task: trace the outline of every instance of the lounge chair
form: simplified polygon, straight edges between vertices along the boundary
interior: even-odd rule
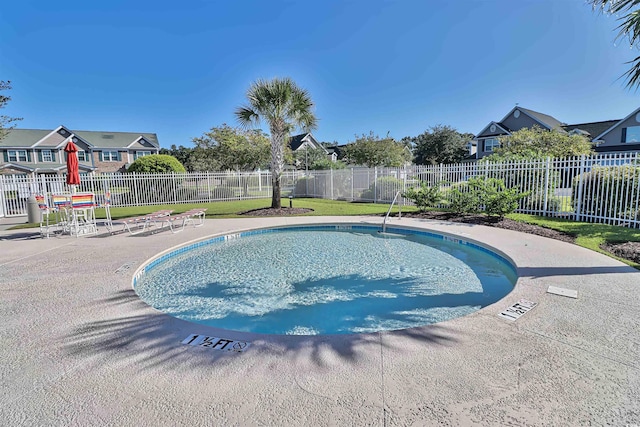
[[[162,223],[161,227],[164,229],[165,225],[169,227],[172,233],[176,233],[184,230],[185,226],[190,223],[193,223],[194,227],[198,227],[204,225],[205,211],[206,213],[207,208],[195,208],[182,213],[165,217],[160,219]]]
[[[122,231],[127,230],[132,236],[147,231],[147,228],[153,226],[157,222],[170,215],[174,211],[170,210],[160,210],[149,214],[126,218],[111,222],[116,224],[121,223],[123,227]]]

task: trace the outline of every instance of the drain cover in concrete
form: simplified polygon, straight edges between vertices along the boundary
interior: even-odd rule
[[[537,305],[537,303],[522,299],[516,303],[499,313],[499,316],[511,321],[515,321],[520,317],[525,314]]]
[[[549,286],[547,292],[552,294],[573,298],[578,298],[578,294],[577,290],[574,290],[557,287],[553,286]]]
[[[196,334],[191,334],[181,342],[183,344],[193,346],[205,347],[211,349],[241,352],[247,349],[251,343],[239,341]]]

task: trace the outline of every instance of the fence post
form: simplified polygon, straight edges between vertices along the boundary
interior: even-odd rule
[[[334,200],[334,182],[333,169],[330,169],[330,186],[331,190],[330,197],[331,200]]]
[[[355,199],[355,191],[354,189],[355,185],[354,180],[355,178],[354,173],[354,169],[352,166],[351,171],[351,201],[354,201]]]
[[[545,176],[544,191],[543,213],[544,216],[547,216],[548,202],[549,185],[550,171],[550,162],[551,160],[549,156],[548,156],[546,160]]]
[[[133,179],[134,195],[136,203],[135,207],[136,206],[140,206],[139,198],[138,194],[137,181],[137,172],[134,172],[133,175]]]
[[[171,174],[172,183],[173,191],[173,200],[174,204],[177,204],[177,198],[176,196],[177,192],[177,188],[176,184],[175,171],[172,171]]]
[[[581,217],[581,212],[583,195],[583,191],[584,177],[583,177],[585,166],[585,155],[581,155],[580,160],[580,168],[578,188],[578,199],[576,203],[575,216],[575,221],[580,221]]]
[[[377,199],[377,167],[378,166],[374,167],[374,203],[376,203]]]

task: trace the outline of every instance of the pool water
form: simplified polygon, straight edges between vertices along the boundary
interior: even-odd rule
[[[362,333],[409,328],[439,322],[469,314],[502,298],[512,290],[517,277],[512,266],[500,257],[473,245],[423,235],[383,236],[374,230],[342,231],[336,229],[319,231],[289,229],[251,235],[197,247],[172,256],[148,269],[136,282],[135,290],[144,301],[159,310],[181,319],[226,329],[260,333],[305,335]]]

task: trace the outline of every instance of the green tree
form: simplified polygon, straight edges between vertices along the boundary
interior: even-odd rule
[[[317,162],[327,159],[327,155],[325,151],[321,148],[312,148],[304,147],[293,153],[293,162],[297,169],[303,170],[312,169],[312,165]]]
[[[181,145],[177,148],[175,144],[171,145],[170,149],[162,148],[160,149],[159,154],[163,154],[172,156],[176,158],[189,172],[194,172],[189,168],[190,158],[194,149],[192,148],[185,147]]]
[[[620,23],[617,28],[619,31],[616,39],[628,39],[631,47],[637,47],[640,40],[640,3],[638,0],[588,0],[592,5],[593,8],[599,10],[604,13],[615,16]],[[636,56],[635,58],[627,62],[631,67],[623,76],[626,81],[626,86],[630,88],[640,86],[640,56]]]
[[[15,127],[11,123],[18,121],[23,119],[21,118],[14,118],[4,115],[0,115],[0,140],[4,138],[9,130]],[[4,108],[11,99],[10,96],[0,95],[0,109]],[[5,90],[11,89],[10,81],[0,81],[0,91]]]
[[[321,159],[317,160],[310,165],[309,169],[314,170],[329,170],[334,169],[332,170],[346,169],[347,165],[343,161],[337,160],[338,161],[333,161],[326,157]]]
[[[211,128],[211,130],[198,138],[193,138],[194,143],[200,148],[212,150],[212,154],[216,161],[219,169],[240,171],[253,170],[268,164],[270,152],[270,147],[269,140],[266,134],[260,130],[245,130],[231,127],[224,123],[222,126]]]
[[[532,129],[524,128],[511,134],[511,135],[499,138],[500,142],[500,147],[494,149],[494,153],[484,159],[491,161],[496,161],[504,159],[525,159],[555,157],[557,158],[583,155],[588,155],[592,153],[592,149],[590,141],[584,136],[576,134],[572,135],[554,130],[550,131],[542,129],[535,125]]]
[[[193,150],[189,159],[188,168],[190,171],[197,172],[209,172],[222,170],[220,163],[217,159],[215,149],[212,147],[204,147],[196,146]]]
[[[436,125],[416,137],[408,138],[403,138],[403,141],[410,142],[413,147],[414,155],[414,163],[422,165],[428,165],[458,163],[462,161],[468,153],[466,145],[474,136],[470,134],[462,134],[452,127],[445,125]]]
[[[169,155],[157,154],[140,157],[131,164],[127,170],[127,172],[147,173],[166,173],[170,172],[183,173],[186,171],[184,167],[176,158]]]
[[[247,93],[248,104],[240,107],[236,110],[236,116],[240,124],[245,127],[257,125],[262,121],[268,122],[271,142],[272,208],[281,208],[281,179],[285,158],[285,145],[291,132],[296,128],[300,128],[304,131],[310,131],[316,127],[317,119],[312,110],[314,105],[308,92],[297,86],[295,82],[289,78],[276,78],[270,81],[258,80],[251,85]]]
[[[399,167],[411,160],[411,154],[404,144],[396,141],[390,137],[380,138],[371,131],[368,135],[356,136],[356,140],[343,148],[343,158],[346,163],[354,165],[364,165],[371,168],[379,166],[390,167]]]

